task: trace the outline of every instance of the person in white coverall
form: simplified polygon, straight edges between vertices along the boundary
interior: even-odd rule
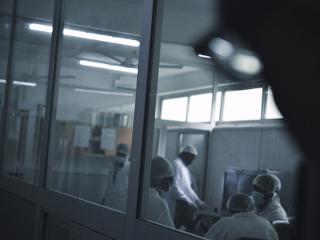
[[[125,212],[126,210],[127,199],[128,185],[130,166],[129,157],[129,149],[127,144],[121,143],[117,145],[116,152],[115,160],[113,164],[113,167],[110,173],[110,177],[108,183],[105,193],[105,195],[101,202],[102,204],[114,209],[119,210]]]
[[[150,181],[150,185],[148,199],[148,204],[147,219],[169,227],[174,227],[173,219],[172,218],[166,201],[161,197],[161,193],[170,191],[172,185],[173,179],[173,169],[169,161],[161,157],[156,157],[152,159],[151,166]]]
[[[174,177],[172,189],[168,195],[166,199],[167,199],[171,214],[174,219],[175,216],[176,204],[179,199],[180,203],[182,201],[188,205],[191,208],[195,210],[200,209],[205,209],[206,205],[199,197],[192,187],[192,179],[190,171],[188,167],[195,159],[197,155],[197,150],[194,146],[188,145],[180,149],[179,157],[173,161],[174,173]]]
[[[230,217],[225,217],[220,220],[213,225],[209,230],[205,236],[205,238],[216,240],[236,240],[242,238],[254,239],[273,240],[278,240],[278,236],[275,230],[271,224],[264,218],[258,216],[253,212],[254,206],[253,200],[246,194],[242,193],[237,193],[230,198],[227,203],[227,207],[230,215]]]
[[[280,197],[279,199],[278,193],[281,188],[281,183],[278,177],[274,175],[270,174],[259,174],[253,181],[253,197],[257,211],[257,214],[262,217],[266,218],[269,222],[273,223],[275,221],[288,221],[288,217],[285,211],[280,202]]]

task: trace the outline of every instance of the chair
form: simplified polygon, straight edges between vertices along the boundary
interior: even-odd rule
[[[280,240],[292,240],[296,239],[296,235],[295,232],[294,227],[290,222],[286,221],[274,221],[273,224],[274,227],[277,232],[279,239]]]

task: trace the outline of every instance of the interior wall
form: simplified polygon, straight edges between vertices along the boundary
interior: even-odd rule
[[[266,169],[274,171],[278,171],[288,173],[295,173],[297,166],[302,158],[302,154],[286,127],[255,127],[253,128],[217,128],[212,131],[213,142],[211,154],[209,161],[208,172],[208,181],[207,188],[208,196],[207,200],[208,204],[211,209],[217,209],[220,213],[223,199],[224,175],[228,168],[235,168],[251,170]],[[294,188],[295,184],[293,181],[290,187]]]

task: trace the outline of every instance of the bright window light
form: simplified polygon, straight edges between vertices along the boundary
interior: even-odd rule
[[[104,63],[95,62],[93,61],[81,60],[79,61],[80,65],[91,67],[106,69],[108,70],[122,72],[134,74],[136,74],[138,73],[138,69],[136,68],[131,68],[117,65],[113,65]]]
[[[126,38],[116,37],[108,35],[105,35],[93,33],[82,31],[65,28],[62,33],[66,36],[79,38],[98,41],[111,43],[116,44],[124,45],[132,47],[138,47],[140,46],[140,42],[136,40]],[[48,33],[52,33],[53,29],[51,25],[47,25],[32,23],[30,24],[29,25],[29,29],[34,31],[38,31]]]
[[[273,95],[271,88],[269,88],[268,91],[267,103],[266,110],[266,118],[269,119],[278,119],[283,118],[283,117],[279,111],[275,103]]]
[[[98,94],[110,95],[125,96],[129,96],[131,97],[135,95],[131,93],[120,92],[108,91],[101,90],[87,89],[79,88],[75,88],[74,91],[79,92],[87,93]]]
[[[16,85],[28,86],[35,87],[37,86],[37,84],[33,82],[16,81],[14,81],[13,84]],[[0,79],[0,83],[6,83],[6,80],[2,79]]]
[[[161,118],[162,119],[166,120],[179,121],[186,121],[187,110],[188,98],[186,97],[182,97],[178,98],[166,99],[162,101]]]
[[[203,94],[195,95],[191,96],[189,101],[188,122],[210,122],[211,118],[212,106],[212,93],[205,93],[207,94]]]
[[[215,102],[215,121],[219,121],[220,119],[221,104],[222,96],[222,92],[217,92]]]
[[[234,121],[257,120],[261,120],[262,102],[262,92],[263,92],[262,88],[257,88],[253,89],[242,90],[230,91],[225,92],[224,102],[223,117],[223,121]]]

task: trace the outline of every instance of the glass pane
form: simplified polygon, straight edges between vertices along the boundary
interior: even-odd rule
[[[266,118],[269,119],[276,119],[283,118],[283,117],[279,111],[274,100],[273,95],[271,88],[269,88],[268,91],[267,103],[266,112]]]
[[[187,191],[193,202],[203,203],[204,197],[204,185],[206,162],[206,147],[207,133],[193,129],[186,132],[175,131],[184,127],[200,126],[195,122],[210,122],[212,110],[212,92],[215,73],[207,66],[211,66],[210,60],[196,55],[192,47],[199,36],[209,29],[213,29],[212,0],[196,1],[165,0],[160,2],[164,4],[161,43],[158,75],[158,79],[153,79],[157,84],[157,91],[149,94],[157,97],[157,106],[150,106],[154,109],[161,109],[160,119],[155,119],[156,127],[162,126],[157,142],[148,141],[147,149],[158,149],[152,153],[159,154],[163,157],[167,157],[168,161],[155,158],[157,155],[146,156],[145,177],[143,186],[141,219],[151,221],[169,227],[178,227],[178,219],[175,219],[175,203],[173,199],[175,193],[168,191],[173,172],[183,164],[179,159],[178,153],[180,148],[187,144],[194,144],[199,152],[198,162],[189,168],[183,167],[183,177],[180,181],[185,182]],[[151,130],[157,136],[157,128]],[[199,90],[206,93],[199,95]],[[163,121],[168,119],[176,121]],[[178,167],[173,170],[171,166]],[[163,182],[161,177],[165,178]]]
[[[217,92],[215,102],[215,121],[219,121],[220,119],[221,106],[222,96],[222,92]]]
[[[12,1],[1,1],[0,4],[0,127],[1,125],[2,116],[3,110],[3,105],[5,90],[6,77],[7,69],[8,51],[9,49],[9,42],[11,27],[11,17],[12,5]]]
[[[162,101],[161,115],[161,119],[167,120],[180,121],[186,121],[187,109],[188,102],[188,98],[186,97],[180,97],[182,98],[178,98],[166,99]]]
[[[31,30],[31,24],[35,23],[41,23],[52,24],[54,1],[50,0],[33,0],[31,1],[18,1],[17,12],[14,47],[13,51],[12,74],[13,81],[12,96],[9,100],[4,157],[4,174],[26,182],[35,184],[38,182],[39,170],[40,152],[42,148],[41,143],[41,138],[43,130],[44,111],[46,104],[46,98],[48,75],[51,34],[42,35],[37,32]],[[33,11],[36,7],[37,11]]]
[[[262,88],[257,88],[253,89],[244,90],[230,91],[225,92],[224,102],[223,117],[223,121],[233,121],[254,120],[258,120],[261,118],[262,104]]]
[[[140,40],[140,25],[142,13],[142,0],[132,2],[113,0],[83,1],[75,0],[66,0],[65,5],[65,20],[61,47],[60,72],[58,79],[57,113],[51,138],[52,148],[49,155],[48,187],[52,189],[84,199],[124,212],[126,208],[129,172],[130,168],[130,155],[132,138]]]
[[[211,121],[212,103],[212,93],[208,93],[206,94],[194,95],[190,97],[189,104],[188,118],[188,122],[209,122]]]

